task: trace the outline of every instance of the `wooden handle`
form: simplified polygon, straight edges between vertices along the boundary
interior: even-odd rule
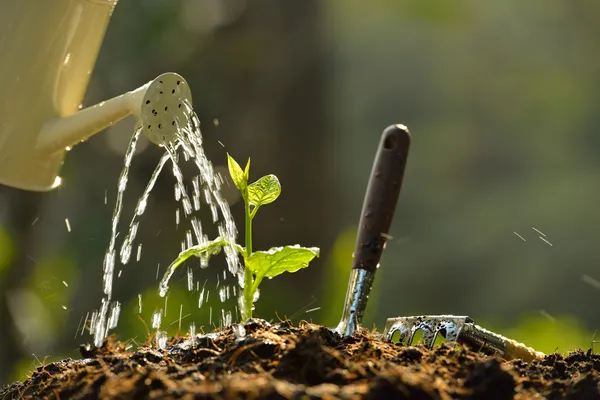
[[[506,351],[503,357],[507,360],[518,359],[528,362],[541,359],[545,357],[545,354],[537,351],[523,344],[511,339],[506,339]]]
[[[376,155],[368,184],[362,209],[352,269],[362,269],[373,272],[375,271],[382,255],[386,239],[394,214],[403,179],[410,142],[410,133],[404,125],[392,125],[385,129],[382,135]]]

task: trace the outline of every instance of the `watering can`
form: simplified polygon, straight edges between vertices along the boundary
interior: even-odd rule
[[[0,184],[32,191],[49,191],[60,185],[59,173],[66,153],[71,147],[131,114],[135,116],[149,140],[159,145],[172,141],[179,126],[188,122],[191,114],[191,95],[189,87],[182,77],[174,73],[166,73],[132,91],[84,109],[81,105],[108,23],[118,0],[20,0],[0,2],[0,133]]]

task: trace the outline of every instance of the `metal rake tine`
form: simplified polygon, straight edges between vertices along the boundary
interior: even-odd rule
[[[399,333],[398,343],[406,345],[410,345],[414,336],[412,332],[413,322],[409,321],[402,317],[396,318],[391,318],[387,320],[385,329],[384,330],[384,337],[388,337],[390,341],[398,331]]]
[[[401,331],[401,337],[400,341],[407,344],[411,344],[417,331],[421,329],[423,333],[423,344],[431,349],[438,335],[442,334],[446,342],[452,343],[457,341],[465,325],[473,321],[468,316],[440,315],[437,316],[401,317],[388,319],[385,326],[384,334],[389,338],[396,331]]]
[[[430,349],[434,346],[435,337],[437,336],[437,332],[435,328],[431,326],[428,322],[425,321],[418,325],[418,329],[420,329],[422,333],[422,345]]]
[[[407,345],[411,345],[414,339],[415,334],[420,328],[423,333],[422,343],[431,350],[438,335],[443,332],[447,343],[455,343],[460,342],[486,354],[500,356],[508,360],[519,359],[526,361],[538,360],[543,358],[544,354],[516,341],[487,330],[475,324],[473,320],[467,316],[443,315],[431,315],[427,316],[416,316],[392,318],[388,318],[384,331],[384,337],[389,341],[397,330],[400,334],[400,343]]]
[[[443,326],[443,330],[445,331],[445,341],[448,343],[456,343],[460,334],[462,327],[455,323],[451,321],[444,321],[439,325]]]

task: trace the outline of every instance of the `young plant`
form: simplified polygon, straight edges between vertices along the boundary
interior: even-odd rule
[[[253,251],[252,242],[252,223],[260,207],[274,202],[279,196],[281,192],[281,186],[278,179],[275,175],[267,175],[248,185],[249,178],[250,158],[243,171],[240,165],[227,153],[229,172],[234,184],[241,194],[244,202],[245,210],[245,248],[236,243],[229,243],[225,238],[219,237],[204,244],[191,247],[182,252],[169,268],[161,284],[161,296],[166,292],[166,283],[177,267],[191,256],[206,257],[219,253],[224,246],[232,245],[243,258],[244,268],[244,286],[240,301],[242,316],[244,321],[252,317],[254,298],[260,284],[265,277],[271,278],[286,272],[294,272],[306,267],[312,259],[319,256],[319,248],[307,248],[296,245],[291,245],[272,248],[266,251]]]

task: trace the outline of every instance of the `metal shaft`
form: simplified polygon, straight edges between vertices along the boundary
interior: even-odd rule
[[[385,129],[380,140],[367,188],[362,208],[352,268],[342,318],[335,331],[343,335],[352,335],[360,326],[374,278],[386,242],[387,234],[393,218],[403,179],[410,142],[410,135],[408,129],[403,125],[392,125]]]

